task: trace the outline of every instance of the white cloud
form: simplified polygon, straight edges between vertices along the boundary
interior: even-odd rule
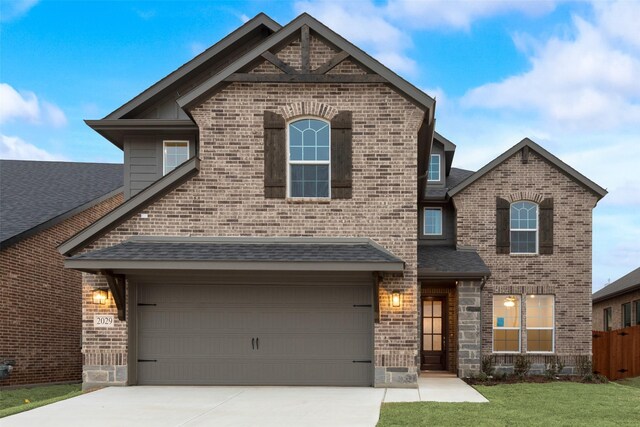
[[[531,66],[530,70],[522,74],[509,77],[500,82],[489,83],[468,91],[463,100],[464,106],[532,112],[560,128],[593,129],[610,129],[640,121],[640,85],[637,80],[640,73],[640,53],[626,45],[617,42],[615,37],[636,42],[640,41],[639,31],[626,31],[626,15],[618,10],[625,9],[628,15],[635,13],[639,6],[628,1],[596,6],[596,16],[592,23],[575,15],[572,26],[573,34],[568,38],[554,37],[538,42],[525,42],[519,34],[514,41],[522,50],[524,45],[533,51],[529,59]],[[621,29],[611,36],[615,24],[614,19],[619,19]]]
[[[67,160],[64,156],[52,154],[25,141],[18,137],[0,134],[0,158],[14,160]]]
[[[44,101],[39,101],[38,97],[32,92],[27,91],[21,92],[16,91],[11,85],[4,83],[0,83],[0,98],[2,101],[0,104],[0,124],[18,120],[23,120],[33,124],[40,124],[44,123],[56,127],[61,127],[67,124],[67,120],[63,111],[57,105]]]
[[[2,6],[0,9],[0,22],[7,22],[25,15],[25,14],[39,2],[39,0],[13,0],[9,1],[2,1]]]

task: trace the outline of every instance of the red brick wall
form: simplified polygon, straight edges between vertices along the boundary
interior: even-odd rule
[[[82,369],[80,348],[81,340],[81,273],[63,268],[63,256],[55,249],[58,245],[120,204],[122,200],[121,194],[104,201],[48,229],[8,247],[0,252],[0,281],[1,287],[0,304],[0,358],[16,360],[13,372],[7,379],[0,381],[0,386],[43,383],[80,381]]]
[[[610,325],[611,329],[618,329],[622,328],[622,304],[630,302],[632,311],[631,316],[632,325],[640,324],[640,319],[636,319],[636,313],[634,303],[636,301],[640,302],[640,289],[629,293],[602,301],[593,304],[593,330],[604,330],[604,309],[610,307],[612,308],[612,320]]]
[[[457,211],[457,228],[458,244],[471,246],[477,249],[492,273],[482,292],[482,344],[483,354],[490,354],[492,350],[492,294],[520,294],[523,302],[526,294],[555,294],[555,353],[568,359],[576,355],[591,355],[591,262],[592,240],[592,210],[598,199],[593,193],[564,174],[534,152],[530,153],[528,163],[523,164],[518,152],[453,198]],[[496,254],[496,196],[512,201],[523,199],[537,201],[550,197],[554,197],[554,253],[550,255],[520,255]],[[526,353],[526,330],[522,320],[522,352]]]

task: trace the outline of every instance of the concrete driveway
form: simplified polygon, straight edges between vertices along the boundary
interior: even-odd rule
[[[350,426],[374,426],[378,422],[380,407],[385,395],[385,389],[363,388],[312,387],[163,387],[140,386],[136,387],[111,387],[5,418],[0,421],[1,427],[26,426],[70,427],[75,426],[106,426],[110,427],[141,426],[167,427],[184,426]]]

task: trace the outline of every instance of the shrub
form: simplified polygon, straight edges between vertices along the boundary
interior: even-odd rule
[[[532,364],[530,359],[523,355],[515,355],[514,370],[514,374],[518,377],[522,377],[527,376],[529,372]]]
[[[557,376],[561,374],[563,369],[564,369],[564,365],[558,356],[554,356],[550,358],[550,362],[546,364],[545,372],[545,376],[552,379],[556,378]]]
[[[575,357],[575,364],[578,375],[584,377],[589,374],[592,374],[592,362],[590,357],[585,355],[579,355]]]
[[[590,373],[588,373],[582,377],[582,382],[586,383],[590,383],[599,384],[608,383],[608,378],[602,375],[598,374]]]
[[[494,363],[495,363],[493,356],[489,355],[485,356],[483,356],[481,362],[481,371],[487,376],[493,376],[495,371],[495,367]]]
[[[474,376],[474,379],[481,382],[484,382],[488,380],[488,376],[485,372],[481,371]]]

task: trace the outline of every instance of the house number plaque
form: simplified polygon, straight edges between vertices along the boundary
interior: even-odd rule
[[[94,317],[94,327],[101,328],[106,328],[113,327],[114,325],[114,316],[112,315],[105,315],[95,314]]]

